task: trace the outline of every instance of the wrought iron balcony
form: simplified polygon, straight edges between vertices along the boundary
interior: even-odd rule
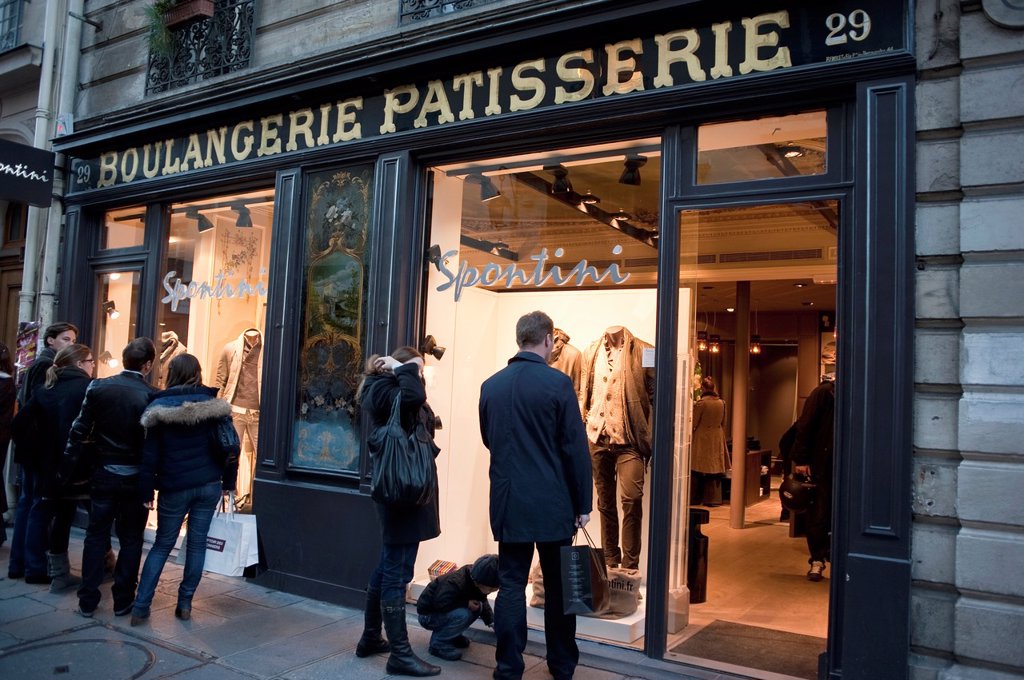
[[[167,91],[214,77],[247,68],[251,57],[255,34],[254,17],[254,0],[216,0],[214,15],[210,18],[192,22],[172,30],[169,54],[150,53],[146,89],[147,94]]]
[[[404,24],[446,15],[457,11],[488,4],[497,0],[401,0],[400,23]]]
[[[22,8],[24,0],[0,0],[0,53],[10,50],[20,45],[20,36],[22,21]]]

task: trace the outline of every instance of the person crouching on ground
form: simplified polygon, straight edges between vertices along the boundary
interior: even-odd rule
[[[478,617],[488,626],[493,625],[493,612],[487,600],[487,595],[497,590],[499,584],[497,555],[483,555],[472,564],[442,575],[428,585],[421,594],[417,602],[418,619],[422,627],[432,632],[428,650],[430,654],[449,661],[461,660],[462,653],[458,649],[468,647],[470,641],[463,634]]]
[[[193,596],[201,580],[205,560],[208,531],[218,502],[223,496],[233,506],[239,451],[221,451],[217,429],[220,422],[231,418],[231,405],[227,402],[216,398],[217,388],[203,386],[199,360],[188,353],[175,357],[168,366],[166,389],[156,394],[141,418],[146,434],[140,477],[140,491],[145,507],[152,509],[155,489],[159,489],[158,522],[154,543],[145,561],[131,617],[131,625],[138,625],[148,618],[155,591],[163,568],[187,514],[186,562],[178,593],[175,615],[180,620],[190,620]]]

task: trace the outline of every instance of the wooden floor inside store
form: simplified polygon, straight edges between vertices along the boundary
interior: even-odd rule
[[[830,570],[826,570],[824,580],[812,583],[806,579],[808,553],[805,538],[790,538],[789,522],[780,521],[781,506],[778,498],[776,477],[770,496],[747,508],[744,530],[731,529],[729,525],[730,507],[709,508],[710,522],[701,529],[709,539],[707,602],[690,605],[688,626],[670,638],[668,647],[684,660],[692,661],[685,652],[700,647],[686,642],[699,634],[717,632],[736,655],[749,661],[741,665],[765,669],[758,677],[813,677],[819,651],[824,651],[828,620]],[[774,666],[767,656],[773,652],[777,657]],[[715,648],[711,634],[707,651]],[[725,670],[732,664],[717,664]],[[747,651],[739,651],[746,644]]]

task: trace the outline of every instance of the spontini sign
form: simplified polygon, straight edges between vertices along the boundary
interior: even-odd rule
[[[511,65],[497,65],[422,83],[398,84],[380,92],[349,96],[197,131],[183,137],[158,139],[136,146],[109,150],[92,159],[73,159],[72,193],[160,178],[316,148],[340,145],[374,137],[611,97],[634,96],[650,90],[702,86],[708,83],[816,63],[837,62],[904,48],[904,4],[887,0],[841,1],[828,3],[810,2],[772,11],[726,16],[719,20],[689,26],[682,7],[670,30],[523,60]]]

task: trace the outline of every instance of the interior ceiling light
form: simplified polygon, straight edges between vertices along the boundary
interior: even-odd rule
[[[110,368],[115,368],[119,365],[119,361],[115,358],[113,356],[108,350],[104,350],[100,355],[98,360],[102,363],[106,365]]]
[[[709,347],[710,353],[714,354],[718,354],[721,350],[720,339],[720,335],[716,334],[712,334],[710,337],[710,342]]]
[[[593,194],[588,190],[586,194],[582,195],[580,198],[581,203],[587,205],[593,205],[598,204],[602,201],[599,197]]]
[[[480,198],[481,202],[488,202],[501,196],[501,193],[490,178],[484,176],[480,176]]]
[[[792,285],[797,288],[803,288],[807,286],[808,284],[800,282],[801,283],[796,283]]]
[[[206,216],[199,212],[199,208],[191,207],[186,210],[185,214],[187,218],[195,220],[197,224],[197,231],[202,232],[213,229],[214,225]]]
[[[249,208],[243,204],[232,207],[238,213],[238,217],[234,226],[241,228],[252,228],[253,225]]]
[[[102,309],[112,320],[119,318],[120,312],[116,308],[116,303],[112,300],[107,300],[102,303]]]
[[[555,165],[551,166],[545,166],[544,170],[550,172],[555,178],[551,186],[551,194],[570,194],[573,190],[572,184],[568,178],[569,171],[563,165]]]
[[[779,147],[779,151],[785,158],[798,158],[803,156],[805,152],[803,148],[792,143]]]
[[[700,352],[708,350],[707,335],[707,331],[697,331],[697,348]]]
[[[639,170],[647,161],[647,157],[640,155],[628,155],[624,162],[624,169],[619,179],[620,184],[635,186],[641,186],[641,178]]]
[[[736,310],[735,309],[734,307],[727,307],[726,310],[727,312],[732,313]]]
[[[621,221],[628,221],[632,219],[632,215],[626,212],[621,208],[613,215],[613,219]]]

